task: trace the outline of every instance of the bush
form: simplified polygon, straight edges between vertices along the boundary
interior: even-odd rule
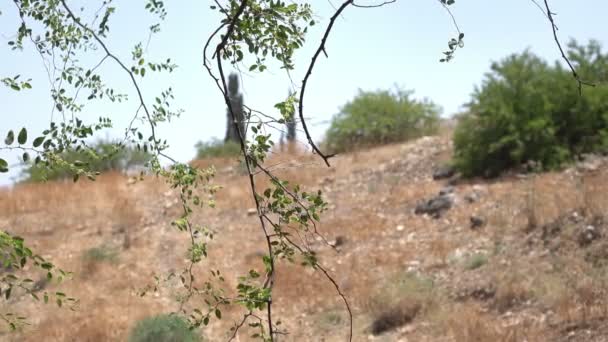
[[[189,329],[189,325],[185,320],[178,316],[174,315],[158,315],[158,316],[147,318],[140,321],[137,324],[132,330],[129,338],[129,342],[198,342],[202,340],[196,333],[196,332]]]
[[[418,101],[411,98],[412,92],[398,89],[395,93],[386,90],[369,92],[360,91],[356,97],[341,108],[340,113],[334,118],[326,135],[324,144],[333,154],[361,148],[404,141],[426,135],[436,133],[438,129],[440,108],[428,100]]]
[[[197,159],[201,159],[217,157],[235,157],[240,155],[241,151],[240,144],[229,140],[225,142],[215,139],[210,142],[199,142],[196,144],[197,156],[196,154]]]
[[[608,87],[584,87],[581,95],[570,71],[557,63],[551,66],[526,50],[523,54],[514,54],[498,63],[493,63],[480,88],[476,89],[469,104],[467,113],[461,117],[454,135],[455,165],[465,176],[498,176],[502,171],[533,161],[544,170],[556,169],[583,153],[608,151]],[[601,82],[608,80],[608,56],[601,53],[599,44],[593,41],[583,48],[573,41],[569,45],[568,55],[582,78]]]
[[[130,146],[124,146],[118,142],[106,141],[100,140],[88,148],[84,148],[77,150],[73,149],[62,152],[59,156],[65,161],[71,163],[78,161],[84,162],[91,171],[103,172],[112,170],[121,171],[125,171],[133,167],[142,166],[147,162],[151,160],[152,155],[146,152],[142,151]],[[24,169],[22,175],[23,181],[28,182],[38,182],[52,180],[71,178],[73,174],[70,168],[57,164],[51,164],[50,168],[45,165],[30,163]]]

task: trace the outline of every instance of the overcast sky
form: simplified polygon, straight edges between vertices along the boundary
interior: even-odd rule
[[[348,8],[337,22],[327,45],[328,58],[320,57],[307,89],[305,115],[310,119],[315,139],[320,140],[332,116],[361,89],[372,90],[398,86],[415,90],[415,97],[427,97],[442,106],[444,117],[453,114],[467,101],[475,86],[480,83],[491,62],[527,48],[551,62],[560,58],[549,24],[540,9],[530,0],[491,1],[485,0],[458,0],[451,8],[461,30],[465,35],[465,47],[457,52],[454,60],[448,64],[438,62],[448,40],[457,34],[450,17],[437,0],[397,0],[395,4],[373,9]],[[150,41],[147,60],[163,60],[169,57],[179,66],[174,73],[162,76],[147,74],[142,81],[142,91],[149,102],[162,90],[172,86],[175,95],[174,106],[185,110],[181,118],[161,127],[160,134],[172,145],[168,153],[181,162],[194,158],[196,141],[223,138],[225,131],[225,106],[219,92],[202,67],[202,49],[207,36],[218,26],[219,16],[209,9],[210,1],[181,1],[165,1],[169,14],[162,24],[162,31]],[[9,0],[0,3],[0,62],[0,77],[19,75],[24,78],[32,78],[33,90],[17,93],[5,87],[0,87],[0,135],[2,139],[8,130],[27,126],[32,137],[48,126],[52,107],[47,76],[40,58],[29,45],[24,51],[11,51],[5,43],[13,38],[20,22],[14,4]],[[604,0],[550,0],[559,29],[560,38],[566,43],[572,37],[583,43],[595,38],[607,47],[608,31],[605,16],[608,11],[608,2]],[[129,62],[131,48],[139,41],[146,40],[148,27],[154,20],[143,8],[145,1],[117,0],[113,2],[117,10],[110,22],[110,33],[107,43],[110,50]],[[273,105],[284,98],[290,83],[284,72],[275,69],[263,74],[243,74],[243,90],[245,103],[253,108],[274,114]],[[299,84],[334,7],[329,0],[311,0],[312,6],[320,22],[308,34],[306,46],[296,55],[296,69],[292,74],[293,80]],[[133,100],[119,105],[99,102],[89,105],[82,116],[90,122],[101,116],[111,116],[116,128],[101,135],[111,137],[120,136],[137,108],[137,104]],[[107,83],[131,95],[133,91],[126,75],[114,64],[107,61],[100,70]],[[0,150],[0,156],[13,164],[17,163],[17,154]],[[15,172],[0,175],[0,185],[9,184]],[[76,8],[101,1],[68,1]],[[83,62],[90,67],[96,63],[98,56],[83,57]],[[374,1],[359,0],[358,4],[374,4]],[[341,1],[332,0],[337,7]]]

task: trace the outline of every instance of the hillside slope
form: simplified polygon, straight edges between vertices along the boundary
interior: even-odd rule
[[[331,205],[318,228],[335,245],[335,249],[317,240],[309,241],[354,307],[354,341],[607,341],[608,237],[608,173],[605,160],[596,156],[563,171],[536,175],[515,173],[495,180],[433,180],[433,173],[451,157],[450,137],[427,137],[411,142],[338,156],[329,169],[312,156],[278,154],[271,159],[280,176],[310,189],[322,189]],[[153,276],[179,270],[186,262],[187,237],[169,224],[179,213],[176,194],[159,180],[150,179],[131,185],[124,176],[112,174],[101,177],[97,182],[57,183],[20,186],[0,194],[0,228],[23,236],[34,247],[66,269],[76,272],[75,278],[61,286],[62,290],[82,300],[76,312],[35,304],[17,295],[10,307],[29,316],[34,325],[17,334],[0,333],[1,341],[124,341],[135,322],[146,316],[178,309],[176,282],[168,282],[158,293],[139,298],[136,291],[154,281]],[[206,278],[210,269],[221,269],[229,288],[234,288],[236,275],[243,275],[250,267],[262,268],[263,239],[256,217],[247,214],[253,206],[247,179],[231,161],[222,161],[215,182],[225,187],[217,194],[217,208],[198,213],[194,220],[217,231],[209,252],[209,260],[195,270],[199,278]],[[281,341],[344,341],[348,333],[347,315],[331,284],[319,274],[287,263],[279,263],[275,296],[275,312],[289,332]],[[226,311],[221,322],[213,322],[203,333],[211,340],[227,340],[229,329],[244,311],[233,309]],[[54,290],[57,285],[41,283],[41,289]],[[436,215],[420,212],[439,208]],[[245,342],[247,329],[238,337]]]

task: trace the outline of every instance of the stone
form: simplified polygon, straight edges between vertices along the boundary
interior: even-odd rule
[[[477,216],[471,216],[470,219],[470,228],[473,229],[477,229],[482,227],[486,224],[485,219],[482,218]]]
[[[465,201],[470,204],[476,202],[480,199],[480,195],[476,192],[472,192],[465,195],[464,198]]]
[[[335,248],[339,247],[345,244],[346,240],[344,236],[336,236],[336,238],[332,241],[329,242],[330,245]]]
[[[433,175],[433,179],[436,180],[444,179],[452,177],[455,173],[455,169],[452,166],[448,165],[442,165],[434,170]]]
[[[255,208],[249,208],[247,211],[247,215],[250,216],[258,215],[257,214],[257,209]]]
[[[453,187],[455,186],[446,186],[440,190],[439,195],[442,196],[454,193],[455,188]]]
[[[450,209],[454,203],[454,197],[452,193],[447,195],[440,195],[432,198],[424,202],[417,205],[415,209],[415,214],[419,215],[423,214],[427,214],[435,218],[439,218],[443,212]]]
[[[600,237],[601,235],[599,231],[596,227],[592,225],[588,225],[580,232],[578,236],[578,240],[579,246],[583,247],[587,246]]]

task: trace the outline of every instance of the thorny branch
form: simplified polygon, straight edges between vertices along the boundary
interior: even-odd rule
[[[582,80],[574,67],[569,59],[566,55],[563,49],[560,41],[557,35],[557,31],[558,29],[554,21],[553,16],[557,13],[552,12],[549,5],[548,0],[544,0],[546,12],[547,17],[550,22],[552,29],[554,40],[560,52],[562,57],[565,61],[570,69],[574,78],[576,79],[578,86],[579,95],[582,94],[582,86],[585,85],[594,87],[596,85]]]
[[[249,177],[250,186],[260,222],[267,244],[267,248],[269,255],[269,265],[263,287],[272,289],[274,285],[275,259],[271,238],[275,235],[270,235],[265,222],[267,216],[263,213],[262,204],[258,198],[256,185],[254,176],[258,173],[253,169],[258,168],[270,178],[276,181],[276,177],[268,170],[257,164],[247,153],[245,136],[240,130],[228,94],[227,85],[222,62],[222,54],[238,23],[240,17],[247,7],[247,0],[243,0],[232,17],[226,22],[219,26],[211,35],[205,44],[203,55],[203,64],[211,78],[215,80],[218,87],[222,93],[233,123],[238,133],[241,150],[244,157]],[[226,33],[221,36],[221,40],[217,46],[212,57],[216,59],[219,77],[214,74],[207,58],[207,50],[213,38],[227,25]],[[319,53],[324,50],[324,44],[335,20],[346,6],[352,3],[352,0],[341,7],[334,16],[321,45],[320,49],[315,56],[303,83],[304,87],[311,73]],[[339,294],[345,302],[350,319],[350,326],[349,341],[352,341],[352,312],[346,298],[342,293],[334,279],[319,264],[314,265],[322,270],[326,277],[336,288]],[[271,342],[278,332],[273,325],[272,316],[272,296],[267,302],[267,323]],[[312,140],[304,119],[301,106],[300,111],[300,118],[310,145],[323,158],[328,166],[327,160],[332,156],[326,156],[322,154]],[[253,314],[250,311],[236,327],[231,339],[234,339],[238,331]],[[306,210],[308,210],[293,193],[281,186],[294,200]],[[300,252],[304,252],[300,247],[296,246]],[[315,226],[314,231],[318,234]],[[294,243],[289,241],[290,245]]]
[[[304,99],[306,86],[319,56],[322,51],[327,56],[325,49],[325,45],[331,31],[336,20],[340,15],[348,6],[353,4],[354,0],[347,0],[337,9],[331,18],[319,45],[314,55],[313,56],[301,85],[299,104],[298,103],[299,111],[299,116],[308,141],[313,149],[324,161],[327,166],[330,167],[329,159],[334,156],[334,154],[324,155],[312,139],[304,117]]]
[[[93,37],[95,40],[102,48],[106,54],[106,56],[112,59],[129,75],[131,82],[137,93],[141,108],[143,109],[148,120],[151,131],[151,135],[155,144],[157,143],[155,124],[149,111],[142,94],[140,87],[133,73],[119,58],[112,54],[107,46],[99,36],[92,30],[88,26],[83,24],[78,17],[76,17],[70,7],[66,4],[65,0],[61,0],[62,5],[71,19],[79,26]],[[174,163],[178,162],[161,151],[157,151],[158,155],[162,156]]]
[[[386,5],[391,4],[396,2],[396,0],[389,0],[382,2],[382,3],[370,5],[363,5],[357,4],[353,2],[352,4],[354,7],[365,8],[375,8],[382,7]]]

